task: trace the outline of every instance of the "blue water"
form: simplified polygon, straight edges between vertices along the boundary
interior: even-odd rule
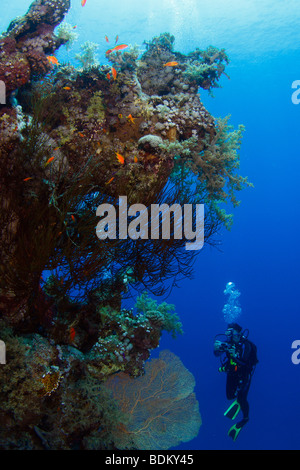
[[[56,57],[62,60],[72,60],[80,45],[87,40],[99,43],[99,61],[105,64],[106,34],[113,40],[118,33],[121,43],[142,45],[143,41],[167,31],[176,36],[175,49],[184,53],[211,45],[225,49],[231,60],[227,70],[230,80],[225,77],[221,80],[222,88],[215,90],[213,99],[203,89],[200,96],[208,110],[216,117],[231,114],[231,122],[235,127],[241,123],[246,126],[241,152],[241,174],[248,176],[254,187],[240,192],[241,205],[234,210],[234,224],[230,232],[222,231],[220,251],[207,247],[200,252],[195,267],[194,279],[183,281],[167,300],[174,303],[183,323],[184,335],[175,340],[164,335],[160,348],[168,348],[180,357],[184,364],[196,377],[196,392],[203,421],[197,438],[177,448],[186,449],[300,449],[300,402],[298,394],[300,367],[291,362],[291,343],[300,337],[299,277],[300,254],[298,244],[300,229],[299,193],[300,159],[299,142],[300,106],[292,103],[292,81],[300,79],[300,12],[297,1],[263,0],[226,0],[111,0],[105,3],[99,0],[89,0],[83,9],[79,0],[74,0],[66,21],[76,26],[81,37],[69,52],[61,50]],[[227,281],[233,281],[241,292],[240,303],[243,310],[238,322],[250,331],[249,338],[257,344],[259,361],[249,392],[250,420],[235,443],[226,436],[231,423],[223,414],[228,405],[225,395],[225,376],[218,373],[219,364],[213,353],[213,338],[227,327],[221,313],[226,299],[223,293]],[[2,14],[0,21],[1,30],[5,30],[11,20],[26,11],[31,2],[27,0],[1,0]]]

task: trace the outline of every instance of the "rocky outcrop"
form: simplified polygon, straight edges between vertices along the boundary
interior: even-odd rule
[[[70,7],[70,0],[35,0],[28,10],[27,14],[12,21],[8,28],[7,32],[0,37],[0,78],[5,84],[8,97],[15,90],[23,86],[33,77],[41,76],[47,73],[52,67],[51,63],[48,61],[47,56],[53,54],[65,40],[55,37],[54,32],[55,27],[63,20],[65,15]]]

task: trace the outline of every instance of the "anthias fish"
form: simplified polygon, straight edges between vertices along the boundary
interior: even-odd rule
[[[112,68],[111,71],[112,69],[112,73],[114,80],[115,80],[117,76],[117,72],[115,68],[113,66]]]
[[[72,328],[71,326],[70,331],[70,341],[73,342],[75,338],[76,334],[76,332],[73,326]]]
[[[48,61],[54,65],[59,65],[59,63],[56,57],[54,56],[47,56]]]
[[[121,164],[124,164],[125,160],[123,156],[117,152],[116,151],[116,155],[118,160]]]
[[[47,161],[45,165],[46,168],[52,161],[53,161],[55,157],[50,157]]]
[[[109,179],[110,180],[105,183],[107,185],[111,183],[114,179],[114,177],[113,177]]]
[[[133,118],[131,114],[127,116],[127,119],[131,121],[133,124],[135,120],[135,118]]]
[[[106,55],[110,54],[114,52],[119,51],[128,47],[129,46],[125,44],[121,44],[121,45],[116,46],[112,49],[110,49],[106,51]]]
[[[170,61],[172,62],[168,62],[162,66],[165,66],[163,67],[170,66],[170,67],[178,65],[178,62],[174,61]]]

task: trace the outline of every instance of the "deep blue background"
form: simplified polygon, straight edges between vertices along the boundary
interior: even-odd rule
[[[292,81],[300,79],[300,45],[299,10],[296,0],[272,1],[168,0],[135,0],[103,2],[99,0],[87,0],[86,8],[81,8],[79,0],[74,0],[67,21],[76,26],[80,39],[69,52],[59,51],[58,58],[72,60],[80,45],[88,39],[99,44],[99,61],[105,63],[104,53],[108,46],[103,39],[106,34],[113,39],[119,33],[121,42],[142,45],[143,40],[168,31],[176,36],[176,51],[189,52],[197,47],[204,48],[210,44],[225,48],[232,61],[227,70],[230,80],[225,77],[221,81],[223,88],[215,91],[215,99],[202,90],[201,97],[208,110],[217,118],[231,114],[231,122],[235,127],[242,122],[246,127],[241,152],[241,174],[248,177],[255,187],[240,192],[241,206],[234,210],[234,224],[231,231],[222,233],[222,252],[207,247],[199,253],[193,280],[182,282],[180,288],[174,290],[167,301],[175,304],[183,324],[184,335],[174,341],[165,334],[160,349],[168,348],[179,356],[196,378],[196,392],[203,421],[198,437],[178,448],[187,449],[300,449],[300,403],[298,395],[300,367],[291,363],[291,343],[300,336],[299,293],[299,193],[300,161],[299,141],[300,107],[291,103]],[[218,362],[212,351],[214,336],[226,327],[222,314],[225,298],[223,291],[228,281],[234,281],[241,294],[242,313],[239,322],[250,331],[250,339],[257,344],[259,361],[249,394],[250,420],[234,444],[226,435],[232,422],[222,416],[228,405],[225,395],[225,376],[218,373]],[[11,19],[27,10],[30,0],[2,0],[3,14],[0,21],[1,29],[5,29]]]
[[[198,438],[180,448],[212,449],[300,449],[299,418],[300,414],[299,391],[299,378],[300,368],[291,362],[291,342],[300,337],[299,296],[299,148],[299,118],[300,108],[291,103],[291,82],[299,76],[296,65],[299,61],[299,52],[279,54],[271,59],[266,57],[263,63],[241,64],[239,68],[228,69],[231,79],[216,95],[214,101],[204,99],[209,110],[215,115],[225,115],[230,112],[234,123],[242,122],[246,127],[241,154],[241,170],[255,185],[255,189],[247,189],[241,193],[242,204],[235,212],[234,225],[230,233],[225,233],[223,237],[222,253],[207,249],[200,253],[196,269],[195,279],[173,293],[172,300],[181,314],[186,332],[184,337],[169,347],[181,357],[185,365],[195,374],[197,385],[196,391],[203,420]],[[225,328],[221,313],[225,298],[222,291],[227,281],[234,281],[241,292],[242,314],[238,321],[250,330],[250,338],[257,344],[259,361],[249,393],[250,420],[234,444],[225,436],[231,424],[222,414],[228,406],[225,397],[225,377],[217,372],[217,360],[212,354],[212,343],[214,335]]]

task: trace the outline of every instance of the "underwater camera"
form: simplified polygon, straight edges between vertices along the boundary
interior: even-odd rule
[[[216,355],[220,355],[227,351],[229,349],[230,345],[229,345],[227,336],[224,334],[217,334],[214,339],[214,352]]]

